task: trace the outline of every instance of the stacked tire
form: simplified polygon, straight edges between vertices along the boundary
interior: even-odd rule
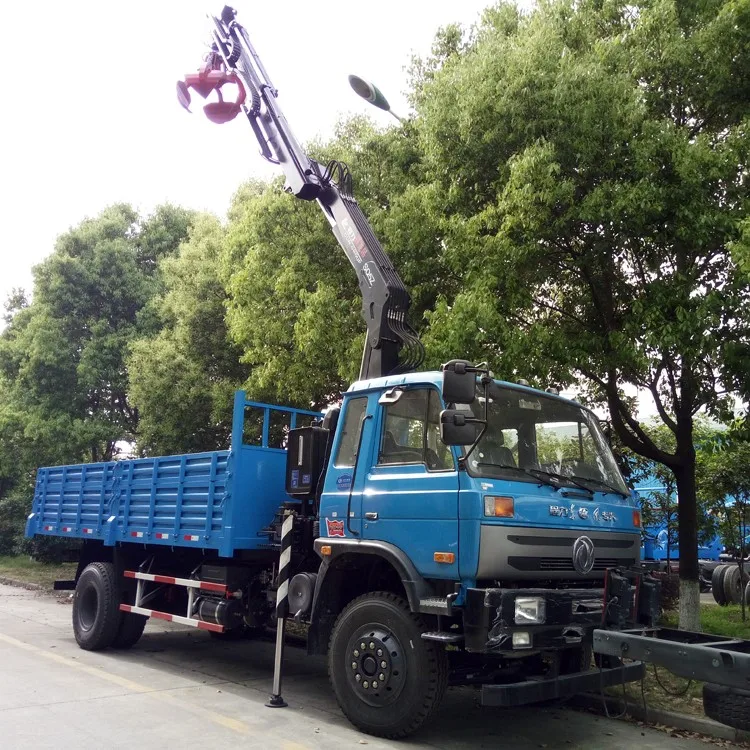
[[[704,712],[708,717],[725,725],[744,731],[750,731],[750,691],[716,684],[706,683],[703,687],[703,698]]]
[[[717,604],[724,606],[728,603],[725,595],[723,582],[725,573],[730,566],[725,564],[721,564],[714,568],[711,579],[713,596]]]
[[[737,604],[741,603],[744,595],[746,603],[750,602],[750,591],[748,587],[749,578],[747,571],[741,571],[738,564],[724,564],[716,567],[712,574],[712,591],[715,601],[720,605]]]

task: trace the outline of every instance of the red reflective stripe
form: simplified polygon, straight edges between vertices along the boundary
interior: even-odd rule
[[[199,629],[216,632],[224,632],[224,627],[216,624],[204,621],[197,621],[197,628]]]
[[[168,621],[172,621],[173,615],[168,613],[157,611],[151,610],[151,617]]]
[[[136,578],[136,572],[132,571],[125,571],[124,573],[124,577],[132,578]]]
[[[228,593],[227,585],[210,582],[205,582],[201,581],[200,589],[220,593]]]
[[[132,609],[131,605],[124,604],[120,604],[119,609],[122,611],[126,612],[130,612]]]

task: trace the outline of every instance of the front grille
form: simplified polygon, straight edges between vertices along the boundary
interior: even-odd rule
[[[571,557],[532,557],[512,556],[508,558],[508,565],[520,571],[559,572],[575,572]],[[627,567],[635,563],[634,558],[596,558],[592,572],[602,572],[608,568]]]

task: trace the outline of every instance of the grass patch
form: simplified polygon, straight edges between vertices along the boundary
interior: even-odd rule
[[[72,579],[75,575],[77,563],[52,564],[42,563],[31,559],[27,556],[0,556],[0,577],[9,578],[27,583],[38,584],[48,589],[52,589],[54,581],[60,579]]]
[[[657,667],[655,674],[653,665],[647,665],[647,672],[644,680],[643,691],[648,707],[700,716],[704,716],[702,700],[702,682],[694,681],[687,688],[689,680],[674,675],[663,668]],[[701,629],[705,632],[723,636],[750,639],[750,607],[747,611],[748,620],[743,623],[740,605],[719,606],[712,604],[701,604]],[[629,683],[624,688],[629,701],[638,704],[642,704],[641,683]],[[666,627],[676,628],[678,624],[678,616],[676,611],[667,611],[662,616],[660,624]],[[622,687],[608,689],[611,695],[622,697]],[[682,693],[687,689],[685,695],[670,695],[670,693]]]

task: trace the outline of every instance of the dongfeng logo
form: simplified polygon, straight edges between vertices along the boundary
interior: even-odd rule
[[[572,560],[575,571],[583,576],[590,573],[593,568],[595,560],[594,544],[590,538],[586,536],[581,536],[575,540],[572,550]]]

